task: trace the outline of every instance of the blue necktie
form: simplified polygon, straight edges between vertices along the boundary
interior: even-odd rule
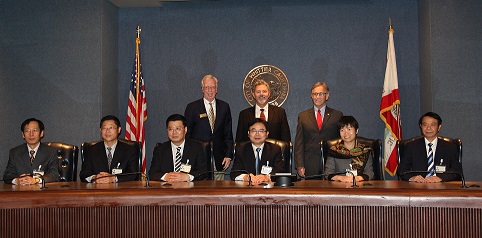
[[[428,163],[428,167],[427,171],[429,171],[426,177],[432,176],[435,175],[434,164],[433,152],[432,147],[432,145],[434,144],[430,143],[427,145],[429,146]]]
[[[257,155],[256,156],[256,164],[255,162],[256,170],[256,175],[260,174],[259,173],[259,166],[260,156],[260,152],[261,148],[256,148]]]

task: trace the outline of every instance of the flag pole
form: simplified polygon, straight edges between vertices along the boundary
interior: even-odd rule
[[[139,52],[140,38],[141,29],[139,25],[138,25],[136,29],[137,36],[136,41],[136,86],[137,84],[136,91],[136,107],[137,115],[139,115],[142,109],[142,102],[140,102],[139,98],[140,86],[141,88],[140,81],[140,73],[141,75],[140,66],[140,56]],[[139,128],[141,117],[142,117],[143,120],[143,116],[139,116],[137,116],[136,120],[136,125],[137,123],[135,135],[136,133],[136,139],[139,140],[141,131],[140,130],[140,126]]]

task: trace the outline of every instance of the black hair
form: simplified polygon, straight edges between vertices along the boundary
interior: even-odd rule
[[[419,121],[419,125],[423,124],[422,123],[423,118],[426,117],[430,117],[436,119],[438,121],[438,125],[442,125],[442,120],[441,118],[437,113],[433,112],[428,112],[426,113],[420,117]]]
[[[21,125],[21,131],[24,132],[24,130],[25,126],[29,124],[29,123],[34,121],[38,123],[40,131],[40,132],[44,131],[44,125],[42,121],[35,118],[28,118],[30,119],[26,119]]]
[[[254,120],[250,122],[248,126],[248,131],[250,127],[257,123],[262,123],[265,127],[267,132],[268,130],[269,132],[269,127],[267,122],[266,121],[259,118],[255,118]]]
[[[342,130],[340,129],[348,125],[354,128],[356,129],[354,130],[358,130],[359,126],[359,125],[356,119],[352,116],[342,116],[339,121],[337,127],[338,125],[338,131]]]
[[[166,123],[166,128],[168,128],[168,125],[170,121],[182,121],[184,127],[188,126],[187,125],[187,122],[185,117],[182,115],[178,114],[175,114],[171,115],[167,118]]]
[[[110,115],[106,115],[108,116],[105,116],[101,119],[100,124],[100,128],[102,128],[102,126],[103,122],[109,120],[113,120],[114,122],[117,126],[117,127],[121,127],[120,122],[120,121],[116,116]]]

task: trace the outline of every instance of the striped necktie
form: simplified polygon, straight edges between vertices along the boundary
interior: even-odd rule
[[[113,158],[111,150],[113,149],[111,147],[107,147],[108,153],[107,157],[108,159],[108,167],[110,168],[112,161]]]
[[[212,102],[209,103],[210,107],[209,114],[209,119],[212,133],[214,130],[215,117],[214,110],[212,104]]]
[[[179,172],[180,171],[181,163],[181,152],[180,154],[181,147],[177,147],[176,150],[177,150],[176,153],[175,165],[174,170],[175,172]]]
[[[428,167],[427,171],[429,171],[426,177],[432,176],[435,175],[434,164],[433,152],[432,147],[432,145],[434,144],[430,143],[427,145],[429,146],[428,163]]]

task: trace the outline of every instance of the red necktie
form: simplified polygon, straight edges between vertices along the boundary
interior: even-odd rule
[[[321,130],[322,126],[322,118],[321,111],[322,110],[318,109],[317,116],[317,121],[318,129]]]
[[[264,113],[264,109],[260,109],[261,113],[260,111],[260,119],[263,119],[261,120],[266,121],[266,118]]]

